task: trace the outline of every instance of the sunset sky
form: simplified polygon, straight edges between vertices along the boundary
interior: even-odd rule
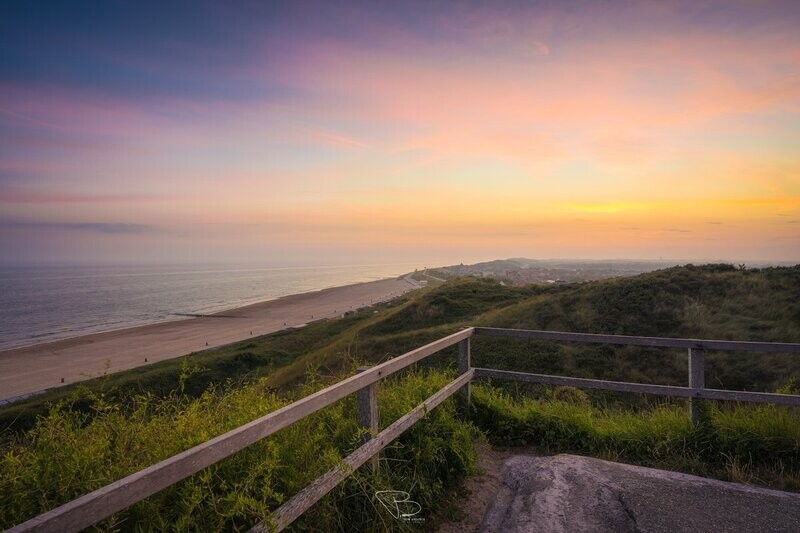
[[[6,1],[0,4],[0,262],[168,262],[245,261],[351,263],[403,261],[438,264],[506,257],[800,261],[800,1],[695,2],[680,2],[396,3],[291,2],[281,6],[258,2],[48,2]]]

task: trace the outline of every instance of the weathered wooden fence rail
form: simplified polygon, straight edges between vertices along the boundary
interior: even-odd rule
[[[688,350],[688,387],[671,386],[589,379],[505,371],[481,368],[475,368],[475,378],[489,378],[555,385],[561,385],[636,393],[652,394],[690,399],[690,416],[693,423],[700,422],[700,409],[697,400],[709,399],[800,406],[800,396],[780,394],[712,389],[705,389],[705,352],[710,350],[729,351],[800,353],[800,343],[782,343],[646,337],[547,331],[477,327],[473,330],[475,335],[496,336],[564,342],[593,343],[671,348],[683,348]]]
[[[580,387],[698,399],[728,400],[800,406],[800,396],[778,394],[710,389],[704,388],[704,353],[708,350],[741,350],[763,352],[800,353],[800,344],[641,337],[478,327],[468,327],[373,367],[360,369],[358,373],[289,405],[65,504],[11,528],[10,532],[53,532],[80,531],[220,461],[351,394],[357,394],[358,424],[367,430],[362,445],[335,467],[286,502],[273,513],[269,524],[257,524],[251,531],[282,530],[323,497],[354,470],[369,461],[374,472],[378,469],[377,457],[380,451],[440,403],[459,391],[459,403],[463,413],[467,412],[470,394],[470,382],[477,377]],[[470,340],[473,335],[499,336],[563,342],[580,342],[688,349],[688,387],[609,381],[506,371],[471,367]],[[379,433],[376,387],[378,381],[448,347],[457,344],[459,377]],[[697,405],[692,402],[690,410],[693,422],[699,416]]]

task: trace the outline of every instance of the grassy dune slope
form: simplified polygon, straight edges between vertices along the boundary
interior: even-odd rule
[[[747,270],[716,266],[674,268],[629,278],[553,287],[507,287],[488,280],[460,278],[415,292],[401,300],[342,319],[322,322],[92,381],[0,410],[0,421],[7,427],[0,446],[0,527],[8,526],[252,419],[353,371],[358,363],[383,361],[469,324],[627,334],[800,342],[800,267]],[[445,495],[473,470],[475,435],[499,444],[533,446],[544,452],[571,452],[800,491],[800,412],[786,408],[709,403],[702,426],[690,426],[683,401],[573,389],[477,383],[470,423],[458,420],[449,401],[388,451],[380,477],[359,474],[338,489],[297,526],[302,530],[315,524],[326,530],[389,530],[398,525],[377,509],[371,495],[381,487],[409,491],[423,506],[430,525],[447,508]],[[236,530],[268,516],[270,510],[357,446],[358,435],[352,415],[352,397],[116,516],[108,525],[123,530],[189,529],[202,522],[210,529]],[[560,344],[476,337],[473,347],[475,364],[480,366],[670,384],[686,384],[686,354],[673,350]],[[800,356],[752,353],[708,354],[708,383],[722,387],[800,393]],[[455,351],[453,347],[380,386],[381,426],[387,425],[454,376]]]
[[[506,287],[489,280],[462,278],[415,294],[407,302],[353,325],[328,345],[309,352],[271,375],[270,382],[277,387],[302,378],[309,363],[324,365],[334,370],[344,353],[369,361],[380,361],[467,325],[657,336],[800,342],[800,267],[741,270],[722,265],[678,267],[632,277],[556,287]],[[517,370],[566,373],[570,375],[684,385],[686,380],[686,354],[679,350],[550,343],[476,337],[474,344],[475,365]],[[792,379],[800,379],[800,357],[783,354],[761,354],[735,352],[708,354],[707,384],[715,386],[748,390],[774,390]]]
[[[627,278],[551,287],[508,287],[489,280],[463,278],[423,289],[396,301],[344,318],[316,323],[299,330],[289,330],[85,382],[88,389],[112,395],[145,392],[161,395],[174,391],[182,375],[191,374],[183,381],[186,394],[199,395],[211,384],[267,376],[269,385],[281,389],[304,380],[309,366],[331,375],[349,367],[351,361],[380,362],[444,335],[466,324],[618,334],[800,342],[800,267],[741,270],[725,265],[677,267]],[[501,339],[477,338],[474,349],[475,365],[517,370],[562,373],[578,376],[685,385],[685,354],[674,350],[528,342]],[[708,354],[707,382],[710,386],[771,391],[800,376],[800,357],[778,354],[752,354],[739,352]],[[0,428],[27,428],[38,415],[46,413],[46,404],[72,396],[73,386],[0,409]],[[452,349],[437,360],[452,362]]]

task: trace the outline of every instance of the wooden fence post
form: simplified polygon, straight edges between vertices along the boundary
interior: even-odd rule
[[[469,371],[471,367],[471,352],[470,337],[458,342],[458,371],[459,375],[463,374]],[[459,409],[461,417],[465,420],[469,418],[470,406],[471,386],[468,382],[459,390]]]
[[[689,382],[688,384],[690,388],[699,390],[704,389],[705,385],[704,374],[704,350],[697,348],[688,348],[688,364]],[[696,425],[700,423],[702,418],[702,399],[694,398],[689,400],[690,417],[692,424]]]
[[[373,438],[379,431],[377,396],[377,382],[369,385],[357,391],[357,422],[360,427],[369,431],[362,436],[361,443],[362,445]],[[377,474],[379,470],[379,455],[377,454],[368,460],[373,474]],[[358,374],[370,368],[366,366],[357,368]]]

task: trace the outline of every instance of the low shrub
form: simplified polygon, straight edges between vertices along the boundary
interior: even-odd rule
[[[114,404],[86,389],[75,393],[89,397],[86,412],[71,410],[72,401],[58,403],[25,435],[8,435],[0,450],[0,526],[5,528],[25,520],[286,405],[288,401],[266,390],[261,382],[241,386],[213,387],[196,399],[175,394],[165,399],[143,394]],[[362,432],[356,425],[354,399],[350,396],[110,518],[99,527],[104,530],[196,530],[199,524],[207,531],[247,529],[260,520],[268,520],[270,511],[329,469],[358,446]],[[474,470],[474,427],[457,419],[452,399],[447,401],[414,426],[384,452],[380,474],[374,477],[360,470],[298,521],[294,528],[331,531],[381,531],[412,526],[397,520],[375,501],[376,490],[403,490],[422,506],[424,518],[437,510],[443,492]],[[453,379],[445,372],[412,372],[386,381],[379,387],[381,426],[386,426]],[[304,395],[323,385],[314,381],[303,388]]]
[[[687,406],[665,403],[646,409],[600,408],[574,398],[572,394],[555,392],[544,398],[535,398],[484,385],[473,387],[472,413],[474,422],[493,444],[508,446],[532,446],[544,453],[574,453],[595,456],[612,460],[738,481],[744,480],[786,490],[800,490],[800,412],[795,409],[771,405],[741,405],[719,402],[706,404],[704,422],[696,427],[689,422]]]

